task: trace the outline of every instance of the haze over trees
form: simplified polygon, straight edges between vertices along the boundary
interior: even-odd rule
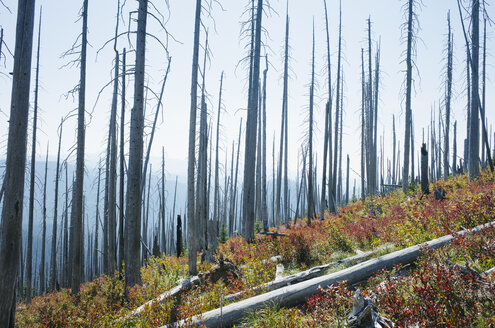
[[[46,32],[48,23],[39,5],[42,1],[21,0],[10,9],[0,0],[0,13],[17,12],[15,33],[0,26],[0,76],[12,95],[1,94],[0,110],[9,126],[1,135],[5,156],[0,156],[0,202],[2,210],[0,237],[0,326],[10,327],[14,325],[16,303],[65,287],[80,294],[81,284],[105,274],[124,277],[126,292],[141,281],[141,268],[153,256],[187,256],[187,271],[192,277],[198,274],[201,263],[216,261],[218,244],[238,235],[251,244],[258,233],[283,237],[279,229],[290,229],[303,218],[309,226],[359,199],[373,201],[374,197],[399,189],[406,193],[420,183],[426,194],[428,182],[467,172],[471,181],[479,179],[482,169],[493,170],[494,145],[492,101],[490,91],[490,15],[484,1],[460,0],[441,16],[437,31],[420,29],[424,13],[431,9],[419,0],[402,0],[401,39],[389,38],[378,21],[384,18],[369,15],[361,21],[350,21],[349,4],[319,0],[313,21],[300,22],[300,4],[259,0],[243,1],[244,11],[228,12],[242,22],[235,27],[242,54],[232,44],[222,44],[224,30],[217,28],[231,4],[220,0],[197,0],[186,5],[189,19],[179,23],[172,3],[144,0],[135,2],[117,1],[110,15],[116,25],[101,25],[91,22],[100,9],[98,1],[80,0],[77,21],[70,27],[72,44],[57,62],[76,85],[58,97],[66,101],[62,119],[51,109],[56,105],[45,100],[54,81],[42,62],[49,60],[45,53],[58,39]],[[420,59],[425,49],[419,41],[428,33],[437,33],[443,45],[440,71],[421,70]],[[433,99],[422,100],[421,79],[433,79],[439,87]],[[176,36],[177,25],[192,35],[184,41]],[[401,88],[391,97],[387,89],[402,81]],[[173,130],[174,138],[163,138],[163,130]],[[391,57],[391,48],[400,48],[401,56]],[[187,101],[177,90],[187,85]],[[168,126],[178,115],[184,124]],[[172,155],[179,147],[183,158],[179,161]],[[352,24],[360,27],[358,43]],[[105,30],[105,40],[92,36]],[[35,14],[39,12],[39,25],[35,33]],[[106,69],[105,74],[96,71],[97,64]],[[226,52],[236,63],[223,59]],[[93,133],[101,136],[96,143]]]

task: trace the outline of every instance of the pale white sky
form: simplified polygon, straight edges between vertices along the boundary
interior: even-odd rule
[[[392,147],[392,114],[396,115],[399,140],[403,138],[403,111],[401,86],[404,76],[401,54],[405,47],[401,42],[400,26],[404,21],[401,5],[406,1],[392,0],[343,0],[344,75],[345,79],[344,154],[351,155],[351,167],[359,172],[360,136],[360,63],[361,47],[366,47],[366,19],[371,16],[374,41],[381,37],[381,80],[378,134],[385,133],[386,152]],[[429,123],[431,107],[443,97],[443,68],[445,64],[446,22],[447,12],[450,8],[455,41],[453,121],[458,120],[458,140],[465,138],[465,46],[455,0],[424,0],[424,6],[419,13],[420,30],[416,61],[421,77],[415,76],[416,91],[412,101],[415,130],[415,147],[419,150],[422,129]],[[195,0],[169,0],[170,10],[166,11],[165,0],[154,0],[155,5],[167,17],[167,29],[180,43],[169,39],[169,52],[173,59],[164,97],[164,115],[159,120],[152,153],[155,158],[161,157],[161,146],[165,147],[168,169],[171,174],[185,174],[189,122],[190,88],[194,10]],[[72,98],[65,99],[63,94],[75,86],[79,77],[77,67],[59,69],[69,60],[59,58],[73,43],[81,29],[77,17],[82,1],[37,0],[37,6],[43,5],[43,17],[40,77],[41,81],[39,150],[44,150],[49,139],[51,144],[50,157],[54,157],[57,137],[56,130],[61,118],[78,106]],[[323,111],[327,96],[324,19],[323,0],[289,0],[289,13],[291,20],[290,44],[292,49],[289,113],[289,141],[290,171],[295,175],[297,154],[306,126],[302,125],[309,100],[308,83],[310,79],[311,37],[313,16],[316,24],[316,68],[319,87],[316,91],[317,109],[315,115],[317,125],[315,150],[320,153],[324,115]],[[246,71],[243,66],[235,67],[245,54],[244,45],[239,39],[243,11],[250,1],[230,0],[219,0],[223,7],[213,4],[210,18],[206,17],[204,22],[210,31],[211,60],[207,68],[207,88],[210,95],[211,118],[215,121],[220,72],[225,71],[223,102],[226,110],[222,115],[221,145],[230,152],[232,140],[236,137],[240,118],[244,116],[247,97],[245,82]],[[100,0],[89,0],[89,37],[87,110],[91,112],[98,92],[111,78],[113,55],[112,47],[107,45],[97,57],[96,52],[114,33],[116,1]],[[270,35],[265,40],[271,65],[268,75],[267,104],[268,169],[271,173],[271,143],[274,134],[278,137],[281,115],[282,79],[282,51],[285,23],[285,0],[270,0],[275,13],[263,17],[263,25]],[[104,152],[111,98],[111,88],[106,89],[94,111],[86,134],[87,156],[93,163]],[[10,104],[11,80],[6,74],[12,70],[13,59],[7,54],[6,65],[3,59],[0,64],[0,144],[5,152]],[[158,93],[167,62],[166,54],[153,39],[147,39],[147,70],[150,87]],[[17,0],[4,0],[13,14],[0,6],[0,26],[5,29],[5,42],[13,51]],[[337,63],[338,1],[328,0],[333,66]],[[75,118],[71,118],[64,130],[63,153],[67,154],[75,139]],[[488,26],[488,77],[493,76],[493,26]],[[490,109],[495,100],[492,92],[494,85],[489,79],[487,86],[487,111],[489,124],[495,119],[494,111]],[[128,11],[137,10],[137,1],[128,0],[124,12],[125,27],[121,21],[121,32],[128,29]],[[165,35],[150,17],[148,31],[164,41]],[[128,103],[127,110],[131,109],[133,85],[127,80]],[[129,47],[126,37],[119,40],[118,48]],[[148,107],[154,111],[156,101],[151,100]],[[129,55],[127,63],[133,63],[133,56]],[[321,172],[321,155],[317,163]],[[148,110],[148,119],[152,118],[152,111]],[[131,42],[135,41],[135,35],[131,35]],[[488,7],[489,14],[494,8]]]

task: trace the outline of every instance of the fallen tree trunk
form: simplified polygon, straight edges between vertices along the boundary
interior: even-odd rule
[[[325,288],[342,281],[346,281],[350,284],[364,280],[383,269],[392,269],[395,265],[400,264],[404,265],[414,261],[421,255],[421,247],[425,245],[431,248],[438,248],[444,246],[455,237],[452,235],[447,235],[420,245],[417,245],[376,258],[375,258],[340,271],[285,287],[235,303],[207,312],[188,320],[189,325],[199,325],[207,327],[229,327],[240,320],[244,316],[248,313],[264,308],[266,305],[275,303],[281,306],[286,307],[294,306],[302,303],[309,297],[317,293],[320,287]],[[482,229],[495,224],[495,221],[472,229],[459,232],[461,235],[472,232],[476,232]],[[176,326],[184,326],[186,322],[181,321],[172,325]]]
[[[134,310],[125,317],[124,320],[131,318],[136,315],[142,312],[146,307],[151,305],[156,302],[163,302],[166,298],[176,297],[185,292],[189,290],[193,287],[200,284],[202,280],[199,276],[195,276],[190,279],[175,287],[163,293],[157,297],[147,302]]]
[[[269,292],[281,288],[285,286],[291,285],[314,278],[323,275],[325,271],[332,267],[343,264],[349,264],[358,262],[368,258],[374,253],[369,251],[357,255],[332,262],[328,264],[323,265],[314,267],[308,270],[297,273],[283,278],[279,280],[272,281],[255,287],[250,290],[251,291],[258,292],[256,291]],[[237,293],[226,296],[225,299],[226,302],[230,302],[235,301],[241,298],[247,291],[242,291]]]

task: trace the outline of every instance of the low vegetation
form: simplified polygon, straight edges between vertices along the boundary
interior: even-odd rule
[[[240,277],[214,283],[203,283],[179,297],[153,304],[137,315],[129,316],[132,310],[179,284],[187,279],[187,258],[164,257],[158,258],[152,257],[141,270],[142,284],[131,289],[126,298],[123,279],[117,274],[111,277],[105,276],[83,285],[77,298],[66,289],[33,299],[32,305],[18,304],[16,317],[17,327],[113,327],[160,326],[196,315],[226,305],[225,296],[244,290],[242,298],[249,298],[255,293],[249,289],[274,279],[277,263],[269,258],[279,255],[285,268],[285,274],[300,271],[312,266],[331,262],[337,259],[354,255],[355,251],[380,250],[374,254],[380,255],[392,248],[400,249],[495,220],[495,175],[485,171],[477,181],[469,183],[466,174],[435,183],[430,189],[443,188],[446,192],[446,199],[436,201],[433,194],[422,196],[418,187],[412,186],[407,194],[397,191],[387,195],[355,202],[341,209],[338,215],[326,215],[324,220],[313,220],[309,227],[303,219],[288,229],[284,226],[278,230],[287,236],[278,237],[257,235],[255,242],[249,244],[239,237],[232,238],[220,245],[217,253],[232,260],[239,269]],[[434,251],[426,248],[414,267],[397,267],[393,270],[381,272],[360,287],[363,294],[372,297],[380,313],[402,327],[417,325],[421,327],[488,327],[495,324],[495,276],[484,272],[495,266],[495,227],[491,226],[475,234],[458,236],[446,247]],[[274,304],[245,318],[245,325],[259,327],[342,327],[352,306],[353,288],[343,282],[307,299],[306,304],[297,308],[281,309]],[[199,271],[207,271],[212,265],[204,263]]]

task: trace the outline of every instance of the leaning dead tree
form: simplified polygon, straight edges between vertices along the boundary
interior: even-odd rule
[[[0,292],[2,296],[0,300],[0,326],[7,327],[14,327],[16,301],[15,290],[17,281],[19,264],[19,251],[21,246],[24,181],[24,171],[26,160],[26,148],[29,104],[34,17],[35,0],[19,0],[18,5],[16,37],[12,83],[11,108],[9,122],[9,134],[7,146],[7,153],[4,182],[4,197],[2,209],[1,226],[2,237],[0,244]]]

